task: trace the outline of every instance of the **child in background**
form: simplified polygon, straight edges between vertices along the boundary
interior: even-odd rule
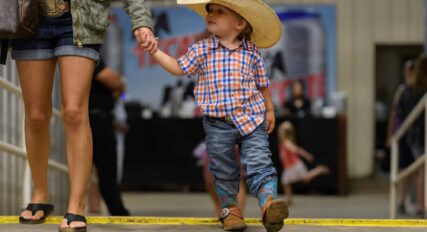
[[[295,137],[295,131],[294,127],[291,122],[285,121],[278,127],[279,148],[280,160],[282,161],[283,173],[282,171],[281,181],[283,188],[285,192],[285,198],[287,199],[287,203],[291,205],[293,195],[292,184],[298,182],[302,181],[306,183],[310,182],[316,177],[322,174],[329,174],[329,168],[323,165],[319,165],[311,170],[307,170],[307,168],[303,162],[300,157],[304,158],[307,162],[313,162],[315,157],[306,151],[298,146],[297,146]]]
[[[268,232],[277,232],[283,227],[284,219],[288,217],[288,209],[286,203],[283,199],[277,199],[277,174],[271,159],[271,152],[269,148],[268,133],[272,132],[275,122],[274,109],[269,90],[269,81],[265,68],[264,62],[257,47],[272,47],[280,38],[282,25],[275,12],[261,0],[178,0],[178,3],[185,4],[199,14],[205,17],[206,27],[211,36],[196,43],[190,47],[187,53],[178,59],[170,56],[158,49],[152,53],[155,60],[166,70],[176,76],[185,75],[190,76],[197,76],[196,86],[194,91],[197,105],[201,107],[204,117],[203,123],[206,135],[207,150],[210,157],[210,170],[214,178],[215,189],[220,201],[222,209],[220,219],[226,231],[245,230],[246,226],[237,200],[240,178],[239,179],[240,168],[235,155],[235,146],[240,145],[241,163],[245,170],[248,186],[250,193],[257,197],[261,211],[264,226]],[[142,44],[144,48],[151,51],[152,46]]]

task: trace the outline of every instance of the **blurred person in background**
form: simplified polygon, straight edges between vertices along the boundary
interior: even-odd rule
[[[405,62],[404,69],[404,82],[397,89],[394,95],[389,117],[389,119],[385,145],[386,149],[390,150],[391,144],[391,138],[394,133],[399,129],[404,120],[402,112],[406,109],[402,109],[404,102],[400,102],[401,97],[403,92],[407,91],[414,88],[415,80],[414,72],[415,66],[415,60],[409,60]],[[408,167],[414,160],[414,156],[406,139],[401,139],[399,142],[399,168],[403,169]],[[412,176],[404,179],[400,186],[400,193],[399,197],[398,210],[400,214],[406,214],[405,200],[407,195],[406,194],[408,190],[410,180]],[[386,162],[385,165],[389,166],[391,162]],[[384,160],[390,161],[390,159],[386,159]],[[398,110],[398,106],[402,108],[399,109]],[[388,158],[390,154],[388,151]],[[401,103],[399,106],[399,102]],[[399,110],[399,114],[397,113]]]
[[[396,117],[406,120],[406,118],[422,98],[427,90],[427,56],[423,54],[418,57],[418,58],[415,64],[414,75],[414,85],[406,88],[402,92],[397,107]],[[410,127],[402,139],[406,141],[415,160],[422,156],[424,153],[424,147],[425,143],[424,139],[425,119],[424,113],[418,117],[414,123]],[[425,213],[424,200],[424,166],[421,166],[415,174],[417,203],[418,208],[416,213],[418,216],[423,218]]]
[[[186,86],[183,95],[182,99],[183,99],[179,112],[179,117],[184,118],[194,118],[200,116],[199,110],[197,107],[194,95],[194,91],[195,83],[194,81],[190,81]]]
[[[162,101],[161,105],[159,109],[159,113],[160,117],[164,118],[168,118],[172,116],[172,95],[173,87],[172,87],[168,85],[163,88],[163,94]]]
[[[309,162],[314,162],[314,156],[296,144],[296,136],[295,129],[292,123],[288,121],[284,121],[286,122],[281,123],[278,128],[279,148],[278,147],[281,162],[282,162],[283,171],[281,177],[281,183],[283,187],[285,195],[285,199],[287,200],[288,204],[292,204],[293,197],[293,193],[292,184],[298,182],[302,181],[305,183],[311,182],[312,180],[320,175],[329,174],[329,168],[323,165],[319,165],[309,171],[300,157]]]
[[[293,82],[292,87],[292,92],[290,97],[285,103],[283,107],[283,112],[286,117],[290,117],[303,118],[311,115],[311,105],[310,101],[306,96],[305,98],[304,88],[304,84],[302,80],[297,80]]]
[[[121,193],[119,185],[117,181],[117,146],[115,128],[126,128],[122,126],[115,127],[115,123],[113,111],[117,100],[125,90],[125,85],[120,74],[107,67],[102,59],[101,59],[94,72],[90,94],[89,103],[89,109],[90,121],[93,137],[93,161],[97,171],[99,187],[100,192],[104,200],[111,215],[116,216],[130,216],[129,211],[125,208],[121,197]],[[100,202],[90,202],[97,199],[89,198],[89,211],[97,211],[97,205]],[[96,192],[96,184],[91,186],[91,190]]]

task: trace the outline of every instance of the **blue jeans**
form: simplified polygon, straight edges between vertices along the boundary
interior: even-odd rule
[[[240,174],[240,168],[236,160],[234,150],[236,144],[240,144],[240,162],[246,172],[246,177],[249,190],[252,195],[257,196],[260,189],[265,183],[276,179],[277,172],[273,165],[271,158],[271,152],[269,148],[269,144],[265,121],[252,133],[245,136],[241,136],[237,128],[232,124],[219,119],[205,116],[203,122],[206,138],[207,151],[211,159],[210,168],[214,178],[214,182],[218,192],[218,188],[224,191],[227,196],[236,196],[239,190]],[[277,191],[277,188],[271,191]],[[222,198],[220,193],[217,194]]]
[[[11,41],[12,49],[12,58],[16,60],[46,60],[55,58],[61,56],[76,56],[85,57],[97,61],[99,58],[100,44],[84,45],[81,48],[74,44],[73,28],[72,21],[72,16],[70,12],[68,12],[59,17],[48,17],[41,15],[39,17],[39,27],[36,35],[34,38],[24,39],[16,39]]]

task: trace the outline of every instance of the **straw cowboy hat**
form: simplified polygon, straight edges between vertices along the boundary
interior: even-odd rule
[[[257,47],[264,48],[271,47],[277,43],[281,36],[282,26],[278,17],[274,10],[261,0],[177,0],[178,4],[186,5],[203,17],[207,16],[206,4],[218,4],[226,7],[236,12],[248,21],[253,28],[253,32],[251,36],[251,41],[257,45]]]

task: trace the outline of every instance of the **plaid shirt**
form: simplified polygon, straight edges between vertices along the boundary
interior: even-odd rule
[[[264,120],[265,116],[265,103],[262,95],[258,88],[269,86],[269,80],[266,71],[263,59],[254,44],[247,40],[243,40],[238,49],[230,50],[222,46],[217,37],[212,36],[191,46],[186,54],[179,58],[178,61],[181,68],[189,77],[194,76],[198,76],[196,86],[194,91],[197,105],[201,107],[204,115],[215,117],[230,117],[242,135],[247,135],[254,131]]]

